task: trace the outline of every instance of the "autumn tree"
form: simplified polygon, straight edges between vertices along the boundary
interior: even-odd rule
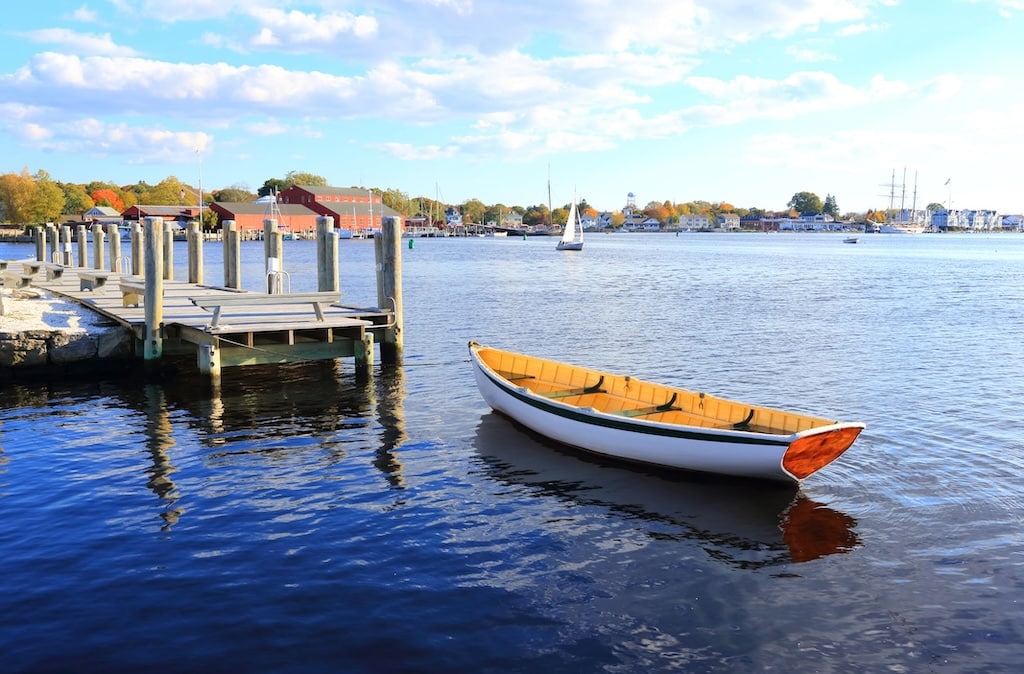
[[[21,174],[8,174],[0,175],[0,203],[3,207],[4,219],[9,222],[24,224],[31,222],[29,215],[35,190],[35,184],[25,168]]]
[[[809,192],[800,192],[793,195],[787,206],[801,215],[814,215],[822,213],[824,207],[821,200],[816,194]]]
[[[94,191],[89,195],[97,206],[105,206],[113,208],[119,212],[125,209],[124,203],[120,196],[112,189],[108,188],[102,188]]]
[[[41,170],[33,176],[35,187],[33,195],[29,205],[29,221],[39,223],[56,221],[64,210],[65,200],[64,193],[60,186],[50,178],[49,174]]]

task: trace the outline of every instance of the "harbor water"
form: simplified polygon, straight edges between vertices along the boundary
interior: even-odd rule
[[[160,379],[23,377],[0,388],[0,664],[6,672],[701,672],[1017,672],[1024,668],[1024,350],[1024,235],[866,235],[855,246],[832,234],[619,234],[589,236],[582,252],[555,252],[553,238],[418,239],[403,248],[405,325],[404,366],[375,365],[370,378],[357,378],[352,360],[227,369],[217,390],[186,359]],[[474,384],[465,346],[469,340],[756,403],[868,424],[848,453],[795,488],[611,465],[552,445],[488,410]],[[341,241],[341,284],[347,303],[376,305],[372,241]],[[285,241],[283,264],[295,292],[316,286],[315,242]],[[243,243],[245,287],[262,287],[262,243]],[[219,243],[205,246],[206,282],[222,279]],[[0,258],[32,256],[29,244],[0,244]],[[185,248],[179,243],[176,278],[184,278]]]

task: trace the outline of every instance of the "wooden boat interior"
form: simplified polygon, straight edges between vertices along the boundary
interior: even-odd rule
[[[620,375],[614,375],[550,360],[484,347],[479,352],[481,360],[499,376],[518,387],[571,406],[594,409],[601,412],[659,423],[783,435],[837,423],[832,420],[722,399],[705,393],[688,391]]]

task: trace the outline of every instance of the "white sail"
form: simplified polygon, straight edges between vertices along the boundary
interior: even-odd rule
[[[575,200],[571,205],[567,221],[560,241],[555,248],[561,250],[581,250],[583,243],[583,233],[581,224],[580,224]]]

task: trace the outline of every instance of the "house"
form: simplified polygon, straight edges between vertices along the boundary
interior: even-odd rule
[[[717,216],[717,222],[719,230],[730,231],[736,231],[740,229],[740,216],[735,213],[722,213]]]
[[[268,219],[276,219],[280,230],[293,233],[315,231],[318,214],[303,205],[293,204],[279,204],[275,206],[272,202],[213,202],[207,207],[217,215],[219,224],[228,219],[235,221],[239,232],[263,231],[264,221]]]
[[[302,205],[318,215],[334,218],[334,228],[347,234],[379,231],[382,217],[402,217],[399,213],[382,203],[381,196],[365,189],[294,185],[284,190],[277,195],[278,206],[289,204]]]
[[[137,205],[127,208],[121,215],[123,220],[140,222],[147,217],[162,218],[164,222],[178,225],[183,228],[191,221],[198,220],[200,210],[198,206],[172,206],[150,205]]]
[[[707,214],[686,214],[679,217],[679,228],[685,230],[707,230],[710,226],[710,221]]]
[[[108,206],[96,206],[83,213],[82,221],[86,223],[106,225],[104,224],[121,224],[124,218],[120,212],[113,208]]]

